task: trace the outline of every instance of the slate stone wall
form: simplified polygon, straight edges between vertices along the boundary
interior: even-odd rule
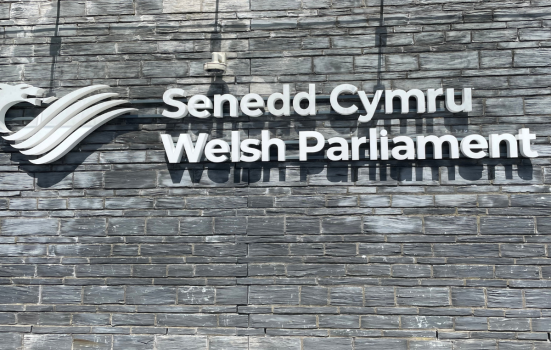
[[[551,240],[550,149],[551,4],[545,0],[484,1],[463,0],[64,0],[54,1],[4,1],[0,3],[0,80],[10,83],[26,83],[49,89],[58,96],[91,84],[107,84],[139,108],[140,114],[118,118],[84,140],[74,151],[51,166],[35,166],[3,140],[0,156],[0,349],[109,349],[164,350],[279,349],[292,350],[551,349],[551,269],[548,244]],[[327,162],[321,155],[307,162],[167,165],[159,134],[206,133],[229,140],[230,130],[240,130],[243,137],[258,137],[264,128],[288,142],[288,155],[295,155],[298,131],[315,130],[327,136],[365,136],[369,127],[385,128],[392,135],[452,134],[460,138],[468,134],[513,133],[526,126],[539,135],[534,146],[541,157],[526,159]],[[326,98],[319,97],[318,116],[170,120],[161,117],[163,92],[170,87],[181,87],[190,93],[271,94],[289,83],[293,94],[314,82],[321,97],[345,81],[371,93],[376,89],[474,87],[474,111],[454,116],[441,108],[436,114],[377,114],[371,123],[357,125],[357,117],[332,114]],[[211,51],[228,51],[229,69],[223,79],[204,76],[202,65],[209,60]],[[7,124],[16,130],[40,111],[23,104],[10,110]]]

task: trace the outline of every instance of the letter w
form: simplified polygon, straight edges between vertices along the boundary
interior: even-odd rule
[[[184,150],[185,150],[189,163],[197,163],[201,160],[208,137],[207,133],[200,133],[195,148],[188,134],[180,134],[179,138],[175,147],[171,134],[162,134],[161,137],[167,156],[169,163],[180,163],[183,155]]]

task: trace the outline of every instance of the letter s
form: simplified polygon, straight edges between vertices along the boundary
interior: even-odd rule
[[[175,89],[170,89],[165,92],[163,96],[163,101],[170,106],[177,107],[179,111],[171,112],[165,109],[162,114],[163,116],[175,119],[179,119],[184,117],[188,115],[188,110],[187,105],[180,101],[174,99],[174,97],[184,97],[187,95],[183,89],[179,89],[173,88]]]

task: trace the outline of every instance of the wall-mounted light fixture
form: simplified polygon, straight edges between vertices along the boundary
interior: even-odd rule
[[[214,75],[223,75],[226,70],[227,66],[226,61],[226,53],[218,52],[213,52],[212,55],[212,61],[204,64],[204,70],[207,74]]]

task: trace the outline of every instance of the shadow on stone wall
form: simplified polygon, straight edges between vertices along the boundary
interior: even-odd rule
[[[99,177],[119,178],[132,177],[134,182],[129,184],[127,188],[141,188],[204,187],[223,186],[232,187],[255,186],[323,186],[332,184],[370,186],[380,185],[385,186],[412,185],[426,186],[435,185],[457,185],[544,184],[542,166],[535,166],[530,159],[484,159],[476,162],[461,159],[457,160],[428,160],[412,162],[402,161],[377,162],[373,161],[341,162],[331,162],[324,160],[316,160],[304,163],[294,162],[286,162],[222,164],[205,163],[193,164],[170,164],[164,159],[159,158],[153,163],[131,164],[119,164],[114,169],[105,164],[92,163],[87,167],[88,157],[98,154],[93,152],[72,152],[71,157],[72,164],[60,164],[36,166],[22,162],[18,168],[35,178],[36,189],[72,189],[74,174],[105,174]],[[140,187],[142,180],[138,172],[155,178],[142,179],[148,183],[147,187]],[[99,183],[95,188],[101,187],[101,179]]]
[[[237,186],[307,186],[339,184],[344,185],[351,184],[372,186],[377,185],[389,186],[406,185],[486,185],[506,183],[511,184],[544,183],[540,168],[535,168],[529,160],[502,160],[498,163],[490,163],[456,165],[448,161],[442,162],[435,161],[423,165],[415,164],[407,164],[400,165],[389,163],[376,163],[359,165],[346,162],[316,162],[303,165],[271,163],[260,167],[254,165],[245,168],[228,164],[200,169],[185,166],[161,171],[159,179],[159,187],[207,187],[216,185]]]

